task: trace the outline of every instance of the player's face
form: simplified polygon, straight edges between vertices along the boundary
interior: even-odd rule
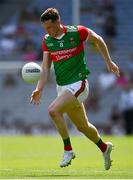
[[[52,22],[51,20],[47,20],[49,21],[45,21],[43,24],[43,26],[47,33],[52,37],[57,37],[58,35],[59,30],[60,26],[60,25],[59,21]]]

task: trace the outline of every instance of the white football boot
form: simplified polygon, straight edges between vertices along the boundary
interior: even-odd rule
[[[73,151],[64,151],[63,157],[61,163],[60,162],[60,167],[65,167],[71,164],[72,159],[74,159],[76,157]]]
[[[105,170],[109,170],[111,166],[112,161],[110,157],[111,152],[113,147],[113,144],[110,142],[106,142],[107,146],[107,148],[105,152],[103,152],[104,165],[105,169]]]

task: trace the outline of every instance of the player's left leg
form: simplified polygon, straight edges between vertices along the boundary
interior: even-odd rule
[[[88,120],[85,109],[83,104],[79,103],[79,106],[75,107],[76,108],[70,109],[68,110],[67,113],[71,120],[75,125],[79,131],[80,131],[92,141],[99,147],[103,154],[104,159],[105,167],[106,170],[110,169],[111,163],[110,155],[112,148],[112,143],[108,142],[104,143],[101,139],[99,134],[97,130]]]

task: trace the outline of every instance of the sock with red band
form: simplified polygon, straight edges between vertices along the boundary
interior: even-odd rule
[[[64,145],[64,150],[67,151],[71,151],[72,150],[71,141],[70,143],[70,138],[68,137],[67,139],[63,139]]]
[[[100,139],[99,140],[96,144],[102,152],[105,152],[107,147],[107,144],[105,143]]]

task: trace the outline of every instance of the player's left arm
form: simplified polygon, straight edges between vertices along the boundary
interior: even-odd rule
[[[120,72],[119,68],[112,60],[106,44],[102,37],[95,33],[93,30],[89,29],[88,28],[89,32],[89,35],[87,40],[90,44],[90,42],[94,44],[97,49],[101,54],[104,59],[106,64],[109,71],[116,74],[118,76],[120,76]]]

